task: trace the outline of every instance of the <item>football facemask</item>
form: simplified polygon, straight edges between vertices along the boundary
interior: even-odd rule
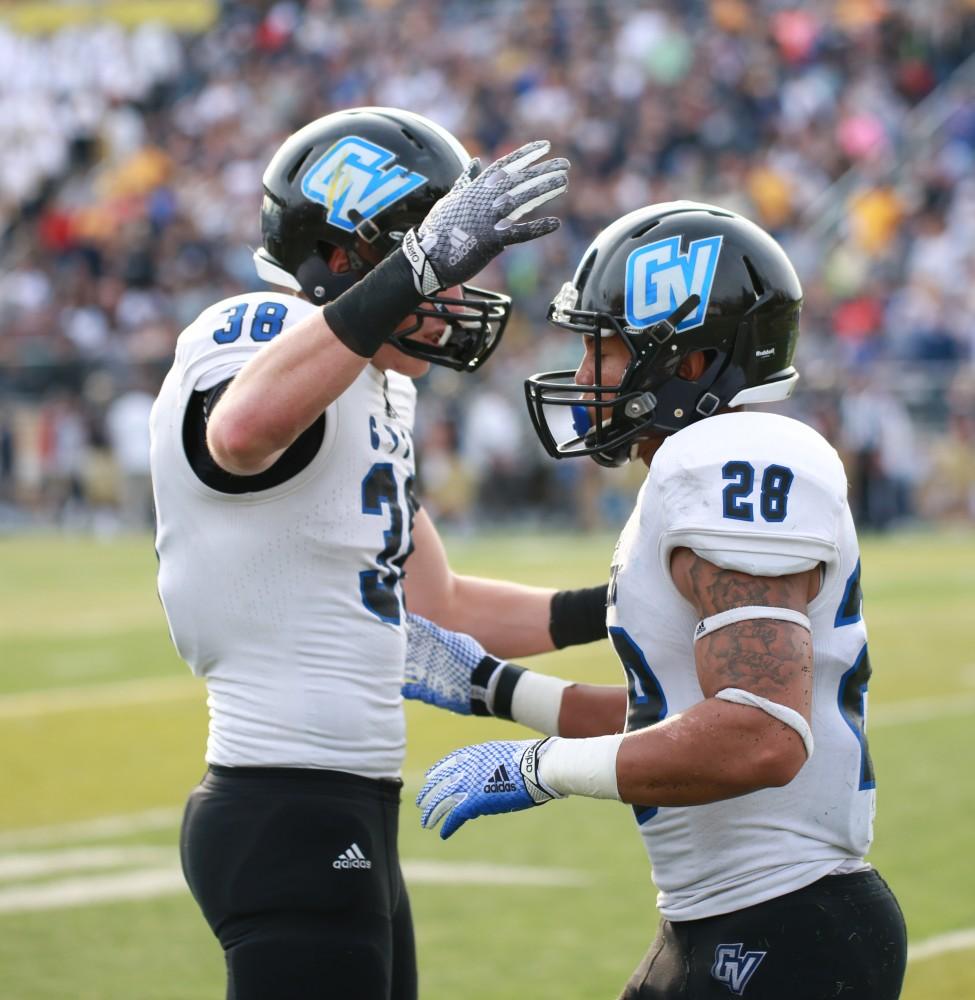
[[[666,433],[658,413],[667,395],[667,385],[675,376],[682,357],[672,351],[660,350],[673,337],[676,327],[699,303],[699,297],[693,294],[666,318],[640,334],[628,333],[610,314],[560,308],[557,299],[550,308],[548,318],[555,325],[592,337],[619,336],[629,352],[630,359],[618,384],[605,384],[602,373],[602,351],[594,350],[594,380],[592,384],[578,383],[574,369],[535,374],[525,381],[526,398],[533,425],[546,451],[555,458],[590,456],[599,464],[610,467],[620,466],[631,459],[634,443],[652,429],[657,433]],[[550,407],[568,408],[574,435],[558,441],[551,424],[565,423],[553,415]],[[564,286],[560,296],[564,302],[568,285]]]
[[[411,314],[416,320],[409,326],[397,331],[391,336],[389,342],[403,352],[426,361],[459,371],[474,371],[486,362],[498,345],[509,318],[512,304],[510,296],[466,284],[461,286],[462,296],[452,296],[442,293],[435,296],[424,296],[422,302]],[[419,331],[426,319],[442,320],[446,325],[443,333],[436,342],[409,338]]]

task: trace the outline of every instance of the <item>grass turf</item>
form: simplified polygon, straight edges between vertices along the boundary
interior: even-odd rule
[[[166,807],[175,813],[201,772],[206,722],[203,687],[174,656],[154,590],[155,559],[148,538],[113,541],[34,537],[0,540],[0,787],[0,859],[24,852],[107,845],[158,845],[175,849],[176,819],[147,831],[84,838],[68,827],[46,839],[29,830]],[[541,810],[473,823],[448,843],[420,830],[410,801],[426,765],[459,743],[524,732],[503,722],[459,718],[421,706],[408,706],[410,743],[401,829],[401,853],[406,860],[532,864],[572,869],[587,881],[577,888],[415,883],[411,890],[420,953],[421,995],[428,1000],[459,996],[474,1000],[614,997],[652,938],[656,918],[649,867],[627,809],[587,800],[569,800]],[[864,591],[873,666],[871,747],[878,773],[879,803],[873,860],[899,893],[913,942],[975,925],[975,872],[970,861],[970,827],[975,814],[975,792],[970,778],[975,667],[970,619],[975,583],[975,538],[962,535],[916,535],[864,541]],[[222,956],[187,894],[44,910],[3,912],[4,894],[37,879],[0,879],[0,994],[11,1000],[194,1000],[222,995]],[[453,563],[459,571],[567,586],[590,583],[606,574],[613,539],[519,536],[447,540]],[[973,952],[959,951],[911,964],[904,996],[908,1000],[975,999]],[[600,683],[616,682],[619,669],[606,643],[537,659],[538,668]],[[937,700],[916,718],[895,723],[884,712],[922,697]]]

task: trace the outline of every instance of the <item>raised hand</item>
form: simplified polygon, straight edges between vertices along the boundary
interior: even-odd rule
[[[417,290],[426,295],[469,281],[508,245],[525,242],[554,231],[561,223],[552,216],[526,222],[517,222],[521,217],[567,190],[568,159],[556,158],[535,162],[549,151],[550,143],[544,139],[526,144],[489,165],[483,172],[478,173],[479,162],[475,157],[447,194],[436,203],[418,228],[407,233],[401,247],[413,269]]]

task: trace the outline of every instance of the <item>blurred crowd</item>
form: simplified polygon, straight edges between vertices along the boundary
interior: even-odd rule
[[[605,0],[311,0],[303,4],[225,2],[210,30],[190,36],[156,23],[132,29],[96,23],[37,37],[0,32],[0,248],[0,504],[14,520],[38,514],[135,526],[149,522],[143,421],[179,331],[212,301],[259,285],[252,269],[263,167],[285,136],[313,118],[342,107],[384,103],[409,108],[442,123],[486,161],[531,138],[544,136],[574,163],[559,234],[506,252],[479,283],[511,291],[517,309],[502,349],[475,378],[434,371],[422,389],[419,427],[426,503],[456,527],[504,517],[593,525],[616,521],[639,475],[605,476],[590,462],[551,463],[535,442],[521,400],[522,379],[534,370],[576,366],[578,344],[544,324],[545,308],[594,234],[616,216],[645,203],[690,197],[736,209],[768,228],[792,256],[807,292],[799,359],[803,387],[791,410],[823,429],[846,457],[861,525],[881,529],[921,517],[975,520],[975,3],[970,0],[812,0],[662,0],[653,4]]]

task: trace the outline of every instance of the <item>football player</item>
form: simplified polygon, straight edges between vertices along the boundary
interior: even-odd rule
[[[438,535],[414,496],[413,379],[434,363],[460,371],[476,370],[498,346],[510,308],[508,297],[466,283],[506,246],[554,231],[557,218],[518,221],[566,189],[568,163],[546,155],[548,142],[530,142],[482,170],[452,135],[420,116],[396,109],[364,108],[328,115],[292,135],[275,154],[264,175],[263,244],[254,256],[260,277],[286,290],[242,294],[211,305],[182,334],[151,419],[160,593],[177,651],[207,683],[210,718],[206,776],[189,798],[181,836],[181,857],[189,886],[226,953],[229,998],[242,1000],[336,997],[387,1000],[417,995],[413,932],[397,854],[397,813],[405,736],[401,694],[405,655],[404,574],[411,607],[513,656],[579,640],[577,604],[604,603],[605,585],[596,597],[457,576],[449,570]],[[600,620],[590,638],[606,635]]]
[[[845,995],[865,1000],[892,1000],[899,995],[906,959],[906,932],[898,903],[882,878],[864,859],[873,835],[874,777],[865,728],[870,663],[861,605],[859,552],[840,457],[818,433],[793,419],[740,407],[787,398],[799,377],[793,365],[803,292],[787,255],[767,233],[737,214],[709,205],[675,201],[626,214],[597,237],[550,308],[551,321],[582,336],[584,355],[577,371],[547,372],[526,380],[532,422],[545,448],[555,457],[589,456],[606,467],[641,458],[650,469],[612,559],[606,623],[625,675],[626,687],[571,686],[487,655],[481,645],[417,618],[410,625],[406,695],[464,712],[494,713],[550,735],[542,740],[492,742],[458,749],[433,767],[418,798],[423,824],[449,837],[472,817],[531,808],[571,794],[628,802],[651,857],[662,917],[657,938],[622,993],[626,999],[728,997],[809,1000]],[[552,414],[573,412],[574,435],[557,441]]]

